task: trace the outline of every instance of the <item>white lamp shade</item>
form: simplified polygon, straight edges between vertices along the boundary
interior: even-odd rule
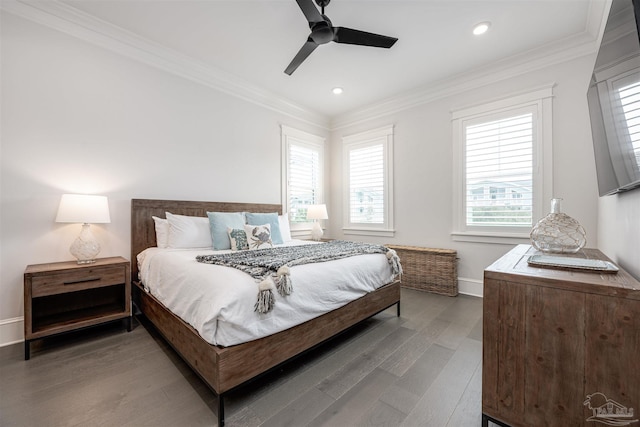
[[[61,199],[56,219],[56,222],[69,223],[110,223],[110,217],[108,204],[108,200],[106,196],[70,194],[64,194]]]
[[[307,213],[306,218],[308,219],[315,220],[328,219],[327,209],[325,204],[321,204],[317,205],[309,205],[307,209]]]

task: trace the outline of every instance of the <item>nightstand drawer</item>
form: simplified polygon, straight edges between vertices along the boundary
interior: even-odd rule
[[[88,289],[120,284],[126,283],[126,269],[120,265],[116,267],[98,267],[86,269],[79,271],[71,271],[62,273],[39,276],[32,277],[32,297],[38,297],[63,293],[72,292]]]

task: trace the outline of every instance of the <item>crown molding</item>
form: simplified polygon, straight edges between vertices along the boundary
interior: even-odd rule
[[[59,31],[127,57],[206,86],[221,92],[255,104],[305,123],[325,129],[329,129],[329,118],[300,106],[271,92],[259,88],[233,75],[211,67],[204,63],[170,49],[56,0],[39,1],[25,0],[1,0],[0,8],[4,11]]]
[[[524,52],[502,61],[495,62],[489,66],[475,69],[381,101],[366,107],[332,117],[325,116],[298,105],[271,92],[262,89],[234,76],[161,45],[55,0],[42,1],[26,0],[1,0],[0,6],[2,10],[51,28],[138,61],[284,115],[299,121],[328,130],[335,130],[372,120],[514,77],[597,52],[597,39],[607,18],[602,18],[609,9],[612,0],[601,1],[591,0],[585,30],[581,33],[541,47]]]
[[[335,130],[364,123],[364,122],[385,117],[392,114],[475,89],[555,65],[570,61],[597,52],[597,45],[595,37],[585,30],[584,32],[544,46],[520,53],[505,60],[495,62],[488,66],[475,69],[469,72],[462,73],[433,84],[375,103],[368,107],[347,113],[333,118],[331,122],[331,129]]]

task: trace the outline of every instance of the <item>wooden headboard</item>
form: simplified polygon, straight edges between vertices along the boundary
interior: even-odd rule
[[[179,215],[198,216],[206,217],[208,212],[248,212],[261,213],[275,212],[282,213],[282,206],[277,204],[236,203],[195,201],[160,200],[140,199],[132,199],[131,204],[131,266],[132,280],[137,281],[138,277],[137,255],[142,251],[147,248],[156,246],[155,226],[152,216],[165,218],[165,212]]]

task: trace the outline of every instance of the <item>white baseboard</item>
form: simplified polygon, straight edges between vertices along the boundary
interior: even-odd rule
[[[8,319],[0,320],[0,347],[2,347],[24,341],[24,317],[17,317]]]
[[[458,289],[459,293],[479,297],[483,297],[483,281],[481,280],[465,278],[460,278],[459,276],[458,281]]]

